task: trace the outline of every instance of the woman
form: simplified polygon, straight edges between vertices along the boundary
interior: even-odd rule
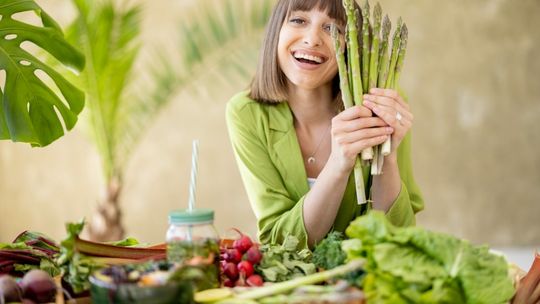
[[[227,123],[230,137],[243,181],[251,204],[258,221],[259,239],[262,243],[280,243],[289,233],[298,237],[303,247],[312,247],[332,230],[343,231],[354,218],[366,212],[368,208],[383,210],[393,224],[402,226],[415,224],[415,213],[423,209],[423,199],[413,178],[410,157],[410,138],[406,135],[411,127],[413,118],[408,106],[397,92],[392,90],[373,89],[364,98],[364,106],[356,106],[340,112],[339,78],[330,29],[332,23],[336,24],[343,34],[346,16],[340,0],[280,0],[274,10],[269,22],[257,71],[249,91],[234,96],[227,105]],[[392,140],[391,154],[385,157],[382,176],[369,177],[369,167],[364,168],[364,179],[372,201],[371,205],[357,205],[352,172],[356,156],[364,149],[383,143],[389,136]]]

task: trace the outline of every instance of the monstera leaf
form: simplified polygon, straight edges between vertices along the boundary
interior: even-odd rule
[[[0,70],[5,70],[5,83],[4,90],[0,89],[0,139],[9,139],[16,141],[29,143],[33,146],[46,146],[64,134],[64,128],[57,111],[63,120],[66,129],[70,130],[76,123],[78,114],[82,111],[84,104],[84,93],[70,83],[56,71],[48,66],[20,46],[25,41],[33,43],[53,56],[66,66],[79,71],[84,67],[84,56],[69,44],[64,38],[60,26],[32,0],[1,0],[0,5]],[[12,18],[15,13],[34,11],[40,18],[43,26],[41,27],[24,23]],[[60,92],[53,90],[52,85],[44,82],[36,75],[37,70],[45,73],[53,80]]]

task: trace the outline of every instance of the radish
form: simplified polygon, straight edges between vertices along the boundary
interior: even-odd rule
[[[254,287],[262,286],[263,284],[263,280],[261,276],[256,274],[252,274],[254,275],[249,276],[247,280],[246,281],[247,285]]]
[[[15,280],[11,276],[7,275],[2,275],[4,276],[0,276],[0,303],[9,302],[20,302],[22,293],[18,285]]]
[[[233,244],[233,248],[239,250],[241,254],[244,254],[253,244],[253,243],[250,237],[242,233],[242,232],[235,228],[233,228],[240,236],[240,238],[234,241]]]
[[[242,253],[237,249],[228,249],[225,254],[225,260],[228,262],[239,263],[242,259]]]
[[[226,264],[226,265],[223,272],[226,277],[233,281],[237,279],[239,275],[239,272],[235,263],[230,262]]]
[[[26,273],[21,282],[24,298],[32,300],[39,303],[49,302],[53,301],[57,291],[56,285],[54,281],[50,275],[46,272],[42,270],[34,269],[27,273]]]
[[[259,264],[262,258],[262,254],[256,245],[252,245],[246,253],[247,261],[248,261],[253,265],[255,265]]]
[[[254,273],[254,269],[252,264],[250,262],[246,261],[241,261],[237,266],[239,273],[244,275],[245,277],[249,277]]]
[[[233,287],[235,286],[235,282],[234,281],[230,279],[226,279],[223,284],[223,286],[232,288]]]

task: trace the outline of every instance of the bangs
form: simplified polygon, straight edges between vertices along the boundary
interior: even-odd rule
[[[326,13],[329,17],[334,19],[342,25],[346,24],[346,16],[345,11],[342,5],[342,0],[290,0],[287,15],[294,11],[309,11],[313,9],[317,9],[321,11]]]

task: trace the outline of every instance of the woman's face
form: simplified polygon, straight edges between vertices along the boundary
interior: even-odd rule
[[[331,18],[324,12],[314,9],[310,11],[292,11],[285,20],[280,32],[278,44],[278,60],[281,70],[283,71],[290,83],[305,89],[315,89],[326,85],[331,86],[331,82],[337,72],[337,66],[333,44],[330,31],[330,25],[336,21]]]

